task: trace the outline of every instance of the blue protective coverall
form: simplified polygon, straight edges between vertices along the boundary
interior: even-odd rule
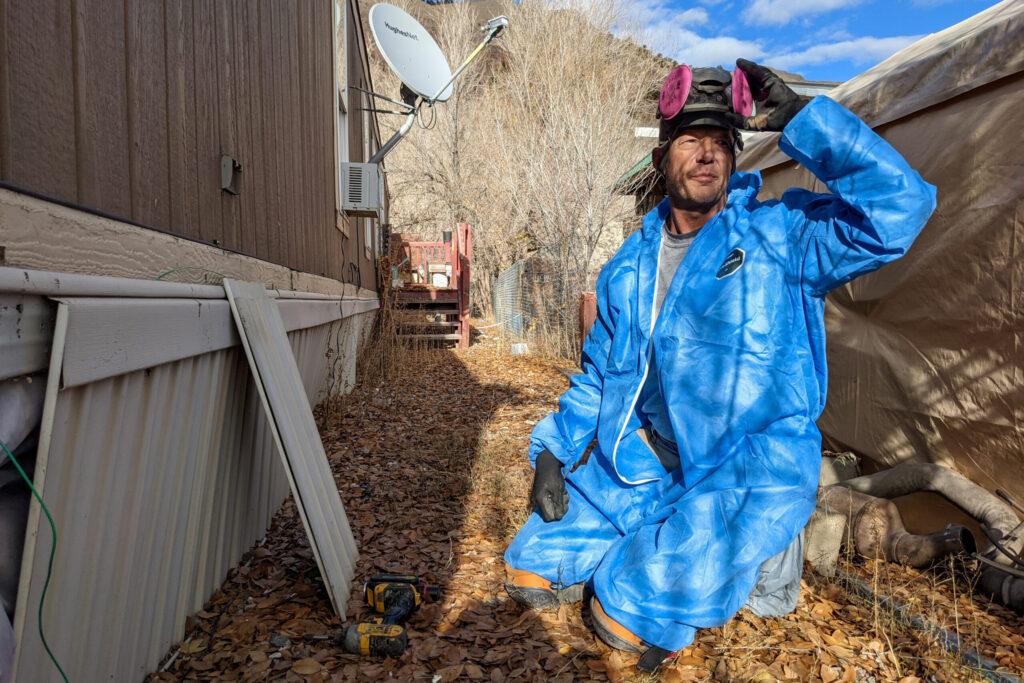
[[[828,291],[903,255],[935,209],[935,191],[892,147],[846,109],[826,97],[817,97],[789,122],[780,139],[780,148],[827,185],[831,195],[791,189],[778,200],[759,202],[760,174],[736,172],[730,179],[726,206],[699,231],[671,284],[655,325],[651,320],[662,228],[670,209],[665,199],[602,269],[597,285],[598,318],[583,347],[582,373],[573,378],[556,411],[537,424],[531,436],[530,460],[545,448],[566,466],[569,510],[561,520],[546,523],[534,512],[506,551],[508,565],[538,574],[559,587],[589,580],[606,613],[648,643],[676,651],[692,642],[697,628],[722,626],[746,603],[764,562],[787,548],[804,527],[815,506],[820,463],[820,434],[815,422],[824,407],[826,391],[824,296]],[[642,426],[636,404],[653,356],[679,452],[681,467],[668,473],[636,431]],[[572,471],[596,436],[597,442],[587,462]]]

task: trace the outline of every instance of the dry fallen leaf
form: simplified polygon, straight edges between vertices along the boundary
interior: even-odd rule
[[[460,664],[443,668],[435,672],[435,678],[438,683],[451,683],[460,677],[464,670],[464,666]]]
[[[320,672],[323,668],[321,663],[311,658],[305,658],[297,661],[292,664],[291,669],[294,673],[301,675],[312,675]]]
[[[661,672],[660,677],[661,683],[689,683],[703,679],[693,668],[685,667],[687,668],[670,668]]]

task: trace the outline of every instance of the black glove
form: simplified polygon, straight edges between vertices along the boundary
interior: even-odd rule
[[[752,97],[757,104],[757,114],[747,118],[736,114],[730,116],[737,128],[756,131],[782,131],[789,122],[807,103],[809,99],[801,97],[785,84],[781,78],[771,70],[742,58],[737,60],[737,66],[746,74],[750,87]]]
[[[531,492],[531,500],[535,509],[545,522],[550,522],[559,520],[567,513],[569,501],[562,473],[562,463],[548,451],[544,450],[537,456],[534,480]]]

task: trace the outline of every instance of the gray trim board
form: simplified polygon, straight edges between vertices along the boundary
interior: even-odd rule
[[[119,375],[235,346],[239,341],[228,301],[212,299],[75,298],[59,299],[69,307],[68,343],[65,350],[63,378],[64,387],[73,387]],[[376,310],[376,300],[276,299],[286,332],[318,326],[356,314]],[[49,338],[41,351],[48,352]]]

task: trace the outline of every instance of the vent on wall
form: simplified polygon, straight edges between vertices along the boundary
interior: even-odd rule
[[[377,217],[381,208],[381,195],[380,190],[379,167],[377,163],[342,162],[342,180],[343,208],[346,213],[353,216]]]

